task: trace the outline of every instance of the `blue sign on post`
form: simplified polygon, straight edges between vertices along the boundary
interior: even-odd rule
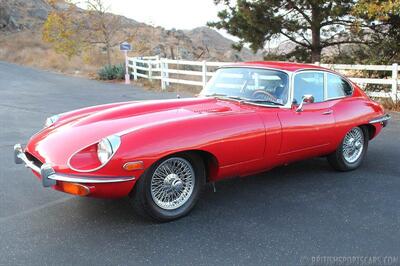
[[[128,53],[128,52],[132,50],[132,48],[131,44],[127,42],[124,42],[120,44],[120,51],[124,52],[125,56],[125,82],[126,84],[130,84],[129,64]]]
[[[130,43],[124,42],[120,44],[120,51],[131,51],[132,49],[132,47]]]

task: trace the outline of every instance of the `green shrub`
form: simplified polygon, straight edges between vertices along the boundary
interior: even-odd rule
[[[106,65],[101,68],[98,72],[99,79],[103,80],[107,80],[124,79],[125,75],[125,65],[123,64],[118,64],[116,65]]]

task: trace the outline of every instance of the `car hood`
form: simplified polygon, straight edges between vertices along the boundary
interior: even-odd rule
[[[80,150],[92,144],[96,143],[103,138],[116,134],[122,135],[131,133],[146,127],[181,120],[192,119],[198,116],[217,115],[230,115],[240,112],[252,112],[253,110],[250,106],[240,104],[234,101],[219,100],[212,98],[190,98],[188,99],[180,99],[156,101],[147,101],[118,104],[95,108],[96,111],[88,112],[84,114],[78,112],[75,116],[72,111],[67,118],[62,118],[52,126],[44,129],[32,137],[27,146],[26,150],[43,162],[50,163],[56,165],[65,165],[71,155]]]

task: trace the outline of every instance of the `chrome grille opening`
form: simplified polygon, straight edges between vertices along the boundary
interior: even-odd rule
[[[41,161],[31,154],[29,152],[25,152],[25,154],[28,159],[29,160],[33,162],[35,166],[39,167],[39,168],[44,164]]]

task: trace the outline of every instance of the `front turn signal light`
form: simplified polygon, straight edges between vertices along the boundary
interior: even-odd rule
[[[74,183],[70,183],[62,182],[59,186],[62,191],[69,194],[80,196],[87,196],[90,192],[90,188],[86,186],[80,184]]]
[[[126,171],[143,170],[144,168],[144,166],[143,161],[136,161],[134,162],[129,162],[125,163],[123,167]]]

